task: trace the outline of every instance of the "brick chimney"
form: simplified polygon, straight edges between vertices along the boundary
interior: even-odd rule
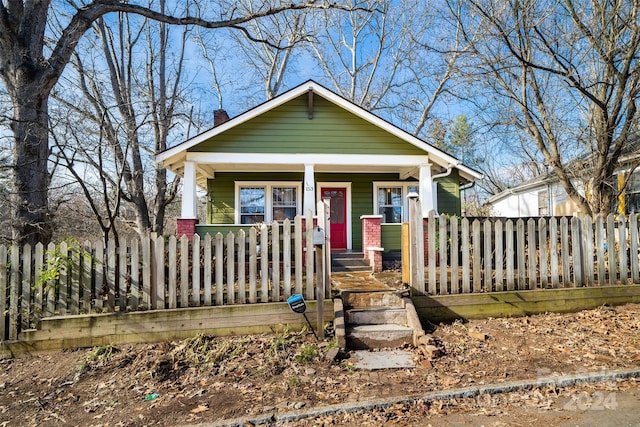
[[[229,116],[228,115],[224,109],[219,109],[214,111],[214,127],[216,127],[228,121],[229,120]]]

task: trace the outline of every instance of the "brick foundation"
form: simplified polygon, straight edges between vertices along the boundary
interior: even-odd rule
[[[176,234],[178,238],[179,238],[185,235],[190,239],[196,232],[196,224],[198,223],[198,219],[190,218],[178,218],[176,226]]]
[[[374,272],[382,272],[382,254],[384,250],[381,246],[381,215],[366,215],[360,217],[362,224],[362,243],[364,259],[368,261]]]

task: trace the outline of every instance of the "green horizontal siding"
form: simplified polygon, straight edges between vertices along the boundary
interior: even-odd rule
[[[460,216],[461,212],[461,206],[459,184],[459,177],[458,170],[454,169],[449,176],[437,180],[437,191],[438,213],[443,214],[455,215]]]
[[[194,152],[270,153],[305,154],[313,153],[330,154],[426,155],[424,151],[398,138],[341,108],[319,96],[314,96],[314,111],[312,120],[307,117],[307,94],[256,117],[188,150]]]
[[[396,251],[401,250],[402,229],[401,224],[381,224],[381,245],[385,252]]]
[[[207,183],[207,222],[210,224],[234,224],[235,220],[235,181],[260,181],[264,182],[275,181],[288,181],[297,183],[301,183],[303,179],[303,173],[294,173],[216,173],[215,179],[209,179]]]

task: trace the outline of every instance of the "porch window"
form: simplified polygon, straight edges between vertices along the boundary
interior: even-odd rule
[[[374,183],[375,189],[374,193],[375,201],[375,209],[377,214],[382,216],[382,223],[400,223],[408,220],[408,203],[406,197],[409,192],[418,192],[418,183],[412,182],[410,183]]]
[[[239,189],[240,221],[241,224],[253,224],[263,222],[265,221],[265,208],[266,204],[265,189],[264,187],[244,187]]]
[[[398,223],[402,222],[403,201],[402,197],[402,187],[378,187],[378,214],[383,216],[382,223]]]
[[[265,222],[280,221],[287,219],[293,220],[296,215],[300,212],[300,185],[296,183],[256,183],[236,182],[237,218],[238,223],[243,224],[253,224]]]
[[[273,203],[272,215],[272,219],[278,221],[283,221],[287,219],[293,220],[297,212],[297,188],[293,187],[274,187],[272,189],[272,199]]]

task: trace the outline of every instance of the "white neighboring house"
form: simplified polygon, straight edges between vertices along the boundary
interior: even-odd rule
[[[548,173],[496,194],[487,200],[484,205],[490,208],[490,216],[495,216],[513,218],[547,216],[572,216],[579,212],[579,206],[570,199],[554,173]],[[630,181],[618,201],[616,211],[623,214],[640,213],[640,168],[636,168]],[[620,188],[629,172],[629,168],[616,171],[612,184]],[[585,187],[583,182],[577,181],[573,183],[583,196]]]

